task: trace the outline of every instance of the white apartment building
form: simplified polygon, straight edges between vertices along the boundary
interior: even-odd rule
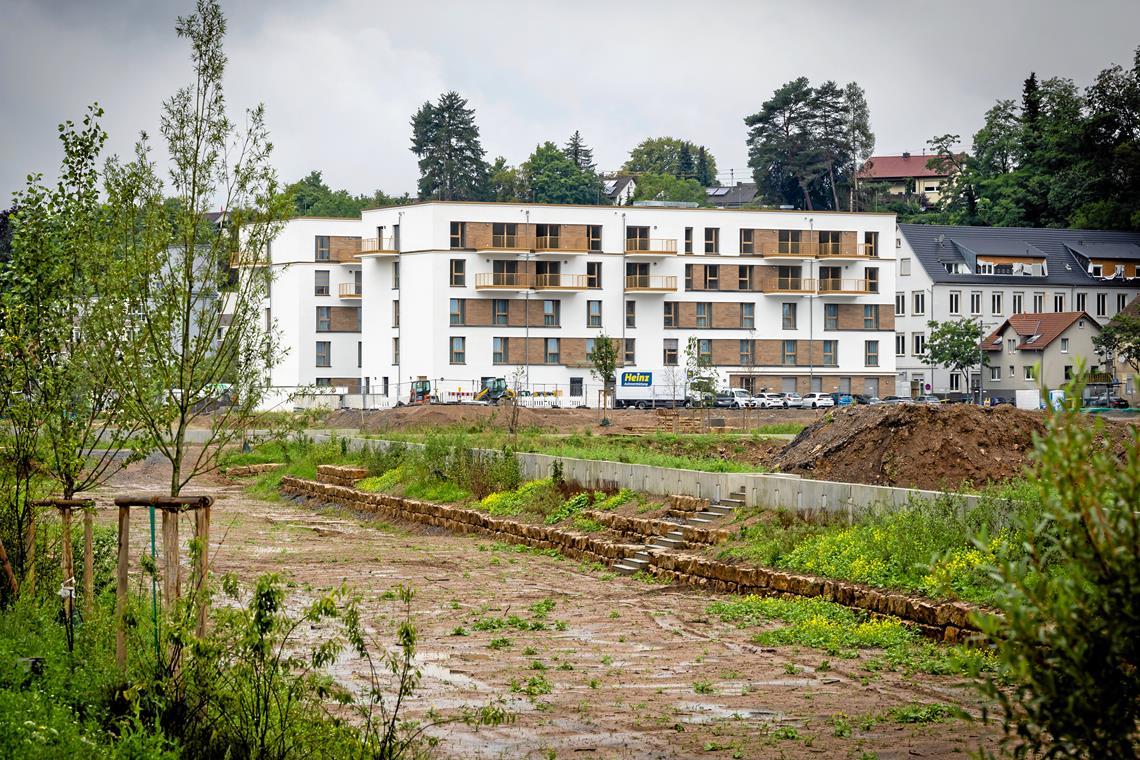
[[[891,300],[895,291],[895,220],[892,214],[442,202],[367,210],[359,220],[302,218],[289,221],[270,249],[276,274],[268,305],[289,355],[272,373],[272,383],[284,390],[313,385],[338,388],[369,406],[386,406],[407,399],[411,380],[429,380],[442,398],[460,398],[478,391],[484,378],[517,376],[531,392],[565,397],[567,403],[596,404],[598,383],[590,374],[591,343],[602,333],[618,341],[624,367],[670,373],[684,368],[687,342],[696,337],[699,354],[716,369],[722,384],[759,390],[838,391],[876,395],[893,392],[896,368],[890,348],[895,329]]]
[[[894,392],[901,395],[970,393],[978,388],[979,376],[975,367],[969,379],[945,368],[928,366],[919,358],[924,351],[930,321],[980,318],[987,335],[1015,314],[1085,312],[1103,326],[1140,292],[1140,233],[1062,229],[970,227],[900,224],[897,245],[898,269],[895,299],[895,360],[898,374]],[[1007,378],[1006,362],[989,365],[980,381],[982,388],[1003,388],[1024,378]],[[1120,389],[1136,403],[1135,387]]]

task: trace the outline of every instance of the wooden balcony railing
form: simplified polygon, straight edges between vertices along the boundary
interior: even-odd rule
[[[477,250],[531,251],[534,246],[534,240],[533,236],[524,232],[520,232],[513,234],[492,234],[489,245],[485,243],[476,246]]]
[[[816,279],[793,276],[791,277],[774,277],[761,282],[761,291],[767,293],[811,293],[816,292]]]
[[[877,292],[877,283],[873,281],[864,279],[823,278],[819,280],[818,290],[819,294],[867,294]]]
[[[627,238],[625,248],[626,254],[643,254],[672,255],[677,253],[677,240],[661,238]]]
[[[360,254],[393,254],[398,253],[395,236],[386,236],[388,237],[368,238],[361,239]]]
[[[583,274],[536,274],[534,278],[534,288],[538,290],[576,290],[588,288],[587,276]]]
[[[548,235],[544,236],[539,236],[535,238],[534,251],[557,251],[562,249],[562,242],[560,236],[556,235]]]
[[[625,281],[626,291],[635,292],[671,292],[677,290],[677,277],[672,275],[666,276],[640,275],[627,275]]]
[[[511,289],[518,290],[531,288],[533,283],[532,275],[525,272],[494,272],[490,273],[476,273],[476,289]]]
[[[837,243],[820,243],[818,247],[818,258],[845,259],[860,259],[877,258],[877,246],[867,243],[848,245]]]
[[[342,283],[339,285],[338,294],[340,298],[360,298],[362,295],[362,285],[355,283]]]

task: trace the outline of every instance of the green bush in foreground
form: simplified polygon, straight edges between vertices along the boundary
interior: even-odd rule
[[[990,679],[983,684],[985,693],[998,703],[1005,731],[1005,745],[1019,756],[1136,758],[1140,744],[1140,506],[1140,430],[1134,428],[1122,462],[1098,437],[1104,422],[1088,425],[1076,410],[1066,408],[1052,414],[1044,434],[1037,440],[1033,480],[1043,506],[1042,518],[1023,525],[1028,551],[993,568],[998,584],[993,600],[1003,616],[983,616],[978,620],[1016,685],[1010,690]],[[1081,382],[1076,381],[1066,388],[1068,399],[1081,398]]]

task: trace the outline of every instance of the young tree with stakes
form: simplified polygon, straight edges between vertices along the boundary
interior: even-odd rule
[[[594,340],[593,349],[587,357],[592,364],[591,372],[603,385],[603,425],[608,425],[608,418],[606,413],[612,401],[612,397],[615,380],[615,372],[619,360],[617,340],[609,337],[603,331]]]

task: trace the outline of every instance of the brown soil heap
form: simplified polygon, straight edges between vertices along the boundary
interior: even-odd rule
[[[836,410],[802,431],[772,462],[779,470],[817,479],[941,490],[1006,481],[1021,475],[1033,448],[1033,434],[1044,432],[1043,415],[1006,406],[987,408],[964,404],[938,406],[919,404],[846,407]]]

